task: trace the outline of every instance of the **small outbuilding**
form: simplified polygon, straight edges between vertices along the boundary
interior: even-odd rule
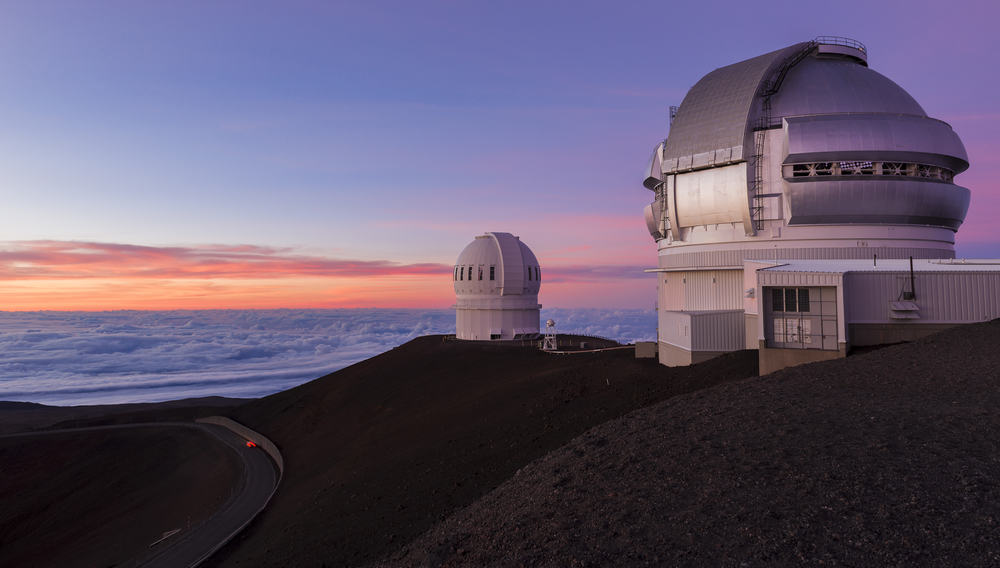
[[[540,305],[538,299],[541,277],[540,265],[532,251],[517,236],[503,232],[488,232],[477,237],[462,250],[453,269],[453,279],[456,296],[456,338],[468,340],[490,340],[539,338]]]
[[[743,267],[747,285],[743,308],[747,316],[747,348],[760,350],[760,373],[765,374],[784,367],[814,361],[844,357],[851,348],[909,341],[957,325],[979,322],[1000,317],[1000,260],[920,259],[873,259],[867,261],[854,259],[826,260],[747,261]]]

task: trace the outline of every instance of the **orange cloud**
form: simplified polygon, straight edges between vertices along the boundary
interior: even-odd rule
[[[372,261],[333,259],[290,254],[290,250],[248,245],[211,245],[199,248],[181,247],[158,247],[111,243],[48,241],[22,241],[8,244],[0,252],[0,280],[29,279],[134,278],[269,278],[293,276],[332,276],[353,277],[399,275],[438,275],[450,273],[451,266],[434,263],[403,264],[380,260]]]
[[[53,310],[271,308],[441,308],[454,304],[450,265],[431,263],[400,263],[383,260],[336,259],[295,254],[292,250],[249,245],[214,245],[199,247],[157,247],[110,243],[51,241],[23,241],[0,244],[0,306],[7,310]],[[637,284],[648,277],[639,265],[572,265],[543,267],[543,293],[560,306],[586,306],[616,305],[616,290],[628,298]]]

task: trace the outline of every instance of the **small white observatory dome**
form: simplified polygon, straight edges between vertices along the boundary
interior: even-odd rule
[[[477,237],[463,249],[453,269],[453,279],[456,296],[456,338],[472,340],[507,339],[537,335],[539,331],[539,306],[537,296],[540,288],[541,274],[539,264],[534,254],[517,236],[502,232],[489,232]]]

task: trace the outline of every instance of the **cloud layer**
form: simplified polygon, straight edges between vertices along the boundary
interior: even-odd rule
[[[439,263],[349,259],[307,255],[292,249],[251,245],[149,246],[115,243],[40,240],[0,242],[0,304],[11,310],[201,309],[322,308],[433,308],[449,306],[454,299],[451,283],[452,266]],[[546,300],[555,297],[572,306],[605,306],[623,297],[636,298],[631,289],[639,281],[653,282],[640,264],[587,264],[576,258],[563,258],[561,263],[543,264]],[[621,287],[610,291],[605,288],[612,284]]]
[[[114,243],[62,241],[19,241],[5,244],[0,251],[0,279],[74,279],[97,278],[262,278],[292,276],[332,276],[355,277],[395,275],[440,275],[449,273],[450,266],[434,263],[403,264],[382,260],[369,261],[318,257],[294,254],[292,250],[252,245],[208,245],[197,247],[159,247]]]
[[[0,399],[67,405],[158,401],[202,396],[259,397],[297,385],[372,356],[424,334],[454,333],[454,312],[447,310],[362,309],[358,310],[234,310],[79,312],[0,312]],[[542,319],[557,319],[559,332],[598,335],[626,341],[655,338],[655,314],[651,311],[629,310],[553,310],[542,311]]]

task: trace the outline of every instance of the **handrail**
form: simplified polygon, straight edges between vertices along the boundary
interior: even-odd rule
[[[835,45],[856,48],[867,55],[868,53],[866,46],[862,43],[854,39],[840,36],[817,36],[813,41],[819,44],[830,45]]]

